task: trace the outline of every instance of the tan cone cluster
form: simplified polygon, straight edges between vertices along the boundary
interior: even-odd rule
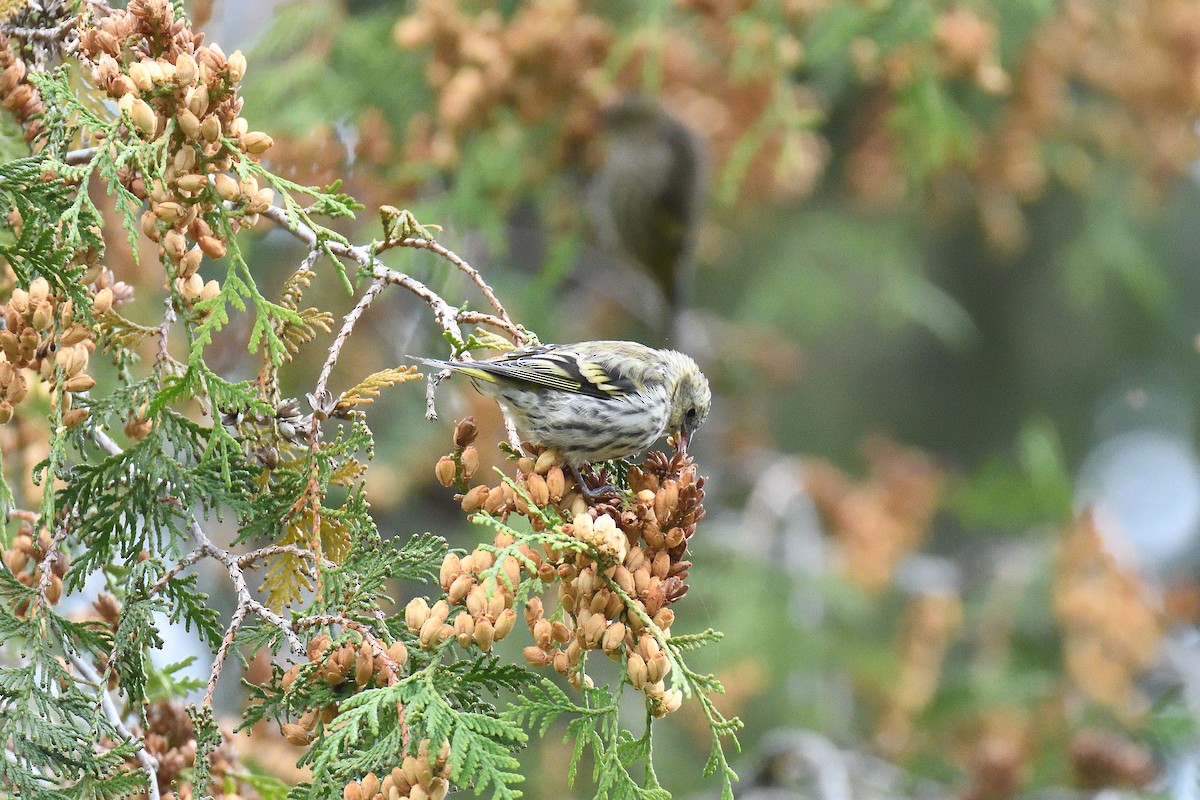
[[[535,642],[523,651],[530,665],[553,668],[578,688],[588,681],[580,668],[584,654],[595,649],[624,664],[629,683],[647,695],[652,712],[660,716],[679,707],[682,695],[663,686],[671,664],[645,620],[667,633],[676,616],[669,606],[687,593],[687,543],[703,516],[703,480],[687,455],[649,454],[641,467],[631,467],[627,475],[634,500],[622,506],[605,503],[591,507],[562,467],[557,451],[531,451],[537,454],[516,460],[516,481],[477,485],[457,496],[465,512],[480,510],[505,521],[514,515],[525,517],[535,531],[545,530],[548,518],[570,519],[561,529],[589,546],[585,552],[519,545],[524,564],[507,556],[498,574],[504,578],[481,580],[480,573],[494,567],[494,554],[480,547],[463,559],[453,553],[446,555],[439,578],[447,596],[430,607],[423,598],[415,598],[408,606],[407,625],[425,644],[436,645],[454,635],[463,647],[474,644],[487,649],[511,630],[513,592],[522,578],[535,576],[558,591],[553,603],[536,596],[529,600],[524,617]],[[474,437],[473,421],[465,420],[469,437],[456,428],[456,453],[439,461],[438,476],[445,485],[466,486],[460,455]],[[496,549],[513,545],[511,535],[499,533],[492,544]],[[467,606],[451,619],[455,606]]]
[[[448,596],[429,607],[424,598],[413,598],[406,609],[406,622],[410,630],[418,636],[423,646],[435,646],[453,636],[462,647],[466,648],[473,644],[485,652],[490,651],[495,643],[505,639],[515,626],[517,614],[513,607],[516,588],[520,585],[522,569],[515,558],[506,555],[495,576],[483,577],[482,573],[496,567],[496,558],[492,552],[478,548],[463,558],[452,552],[445,557],[440,572],[440,581]],[[497,548],[509,547],[514,541],[509,534],[498,533],[492,544]],[[452,606],[462,606],[451,622],[449,616]]]
[[[0,330],[0,425],[12,419],[14,409],[26,396],[31,383],[38,376],[54,385],[60,372],[62,377],[61,392],[54,402],[62,404],[63,423],[70,428],[88,418],[88,410],[81,408],[72,408],[71,393],[89,391],[96,381],[86,373],[89,358],[96,346],[91,329],[75,320],[75,311],[71,300],[51,294],[48,282],[40,277],[33,280],[28,291],[14,287],[8,302],[0,307],[4,317],[5,330]],[[103,306],[112,307],[113,291],[105,287],[94,294],[93,311],[98,313]]]
[[[41,565],[50,546],[51,538],[49,531],[42,529],[35,538],[32,527],[26,524],[22,526],[14,540],[11,548],[3,552],[3,559],[8,568],[25,587],[37,587],[42,579],[43,570]],[[50,582],[46,590],[46,599],[52,604],[56,604],[62,595],[63,587],[62,579],[70,565],[70,558],[66,552],[60,551],[51,568]],[[18,618],[25,618],[30,608],[30,599],[23,599],[14,607],[14,612]]]
[[[40,94],[27,77],[27,69],[23,61],[16,57],[11,49],[8,37],[0,34],[0,104],[14,115],[17,121],[22,127],[25,140],[32,143],[43,130],[42,118],[44,107]]]
[[[478,431],[476,422],[473,416],[468,416],[456,424],[454,431],[454,450],[451,454],[441,457],[435,467],[435,478],[445,487],[455,486],[465,488],[466,482],[470,480],[478,469],[480,462],[479,454],[473,443],[477,436]]]
[[[145,724],[134,728],[134,735],[143,742],[147,753],[157,760],[158,791],[162,800],[192,800],[195,796],[191,782],[191,770],[195,762],[196,742],[194,728],[183,703],[161,699],[145,707]],[[208,757],[213,785],[223,787],[225,792],[218,795],[222,800],[240,800],[260,797],[251,785],[242,781],[240,776],[248,775],[248,769],[229,742],[229,731],[222,730],[222,742]],[[143,768],[134,757],[130,756],[126,763],[128,770],[135,772]],[[104,747],[115,747],[118,743],[112,740],[103,740]],[[131,796],[137,800],[144,800],[145,794]]]
[[[122,174],[128,189],[151,205],[142,218],[142,233],[159,244],[159,256],[175,267],[176,288],[186,304],[215,297],[221,288],[215,281],[203,282],[196,273],[204,256],[223,258],[228,234],[218,224],[217,206],[228,204],[231,231],[257,223],[257,215],[273,204],[274,190],[260,186],[252,176],[241,180],[231,171],[235,162],[262,154],[272,145],[266,133],[248,130],[237,88],[246,71],[246,59],[238,50],[227,57],[217,45],[202,45],[203,37],[175,16],[168,0],[132,0],[127,11],[116,9],[80,34],[81,55],[92,64],[92,75],[98,87],[115,99],[133,134],[148,141],[165,135],[171,122],[171,160],[161,178],[148,187],[141,176],[130,171]]]
[[[419,743],[417,756],[408,755],[404,757],[402,765],[394,768],[381,779],[373,771],[361,779],[347,784],[343,792],[343,800],[436,800],[444,800],[450,788],[449,743],[444,743],[436,755],[431,758],[429,740],[423,740]]]
[[[646,693],[652,711],[657,717],[678,709],[683,696],[676,690],[666,689],[663,681],[672,666],[657,637],[646,628],[646,617],[666,636],[676,616],[669,605],[687,594],[686,576],[691,563],[683,559],[688,541],[703,515],[703,479],[698,477],[693,463],[683,454],[670,458],[651,452],[642,468],[632,467],[628,475],[635,502],[622,510],[606,504],[576,515],[564,530],[592,546],[599,560],[588,554],[530,553],[543,580],[557,580],[561,619],[547,620],[542,601],[536,598],[526,607],[526,619],[535,643],[524,650],[527,661],[534,666],[551,666],[577,687],[584,681],[577,669],[585,652],[598,649],[625,665],[626,678],[635,689]]]
[[[334,648],[328,634],[319,634],[308,644],[307,653],[310,663],[316,663],[320,666],[306,675],[308,681],[323,681],[342,696],[349,696],[366,688],[392,685],[399,680],[398,670],[407,662],[408,652],[404,644],[398,641],[392,643],[387,647],[385,660],[367,640],[356,643],[347,641]],[[337,715],[338,703],[331,703],[319,709],[313,708],[304,712],[297,723],[287,723],[282,726],[282,733],[289,742],[298,746],[305,746],[311,743],[318,720],[327,724]],[[290,691],[301,674],[304,665],[297,664],[289,668],[281,681],[285,692]]]
[[[1065,532],[1055,563],[1053,590],[1054,611],[1062,630],[1063,660],[1067,676],[1090,701],[1124,719],[1132,719],[1145,711],[1146,701],[1137,685],[1145,671],[1155,663],[1162,643],[1163,627],[1159,613],[1136,569],[1124,565],[1109,551],[1090,511],[1085,513]]]
[[[535,123],[553,116],[562,121],[559,140],[551,143],[547,157],[558,161],[591,132],[597,103],[595,88],[602,80],[601,69],[614,37],[610,25],[600,17],[585,11],[582,3],[539,0],[520,5],[507,21],[494,11],[473,15],[449,0],[422,0],[411,14],[400,19],[393,30],[393,39],[403,49],[432,48],[425,75],[438,96],[436,131],[431,123],[425,137],[415,136],[424,152],[414,151],[409,155],[430,157],[441,166],[450,167],[458,160],[457,143],[469,132],[488,125],[497,108],[511,107],[523,123]]]

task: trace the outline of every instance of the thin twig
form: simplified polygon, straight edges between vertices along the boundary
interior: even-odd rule
[[[476,312],[460,312],[422,282],[402,272],[390,268],[374,257],[368,248],[329,240],[319,242],[319,237],[313,229],[301,221],[291,218],[283,207],[273,206],[261,212],[261,216],[273,221],[311,248],[321,246],[336,256],[354,261],[364,268],[370,270],[373,277],[405,288],[430,306],[438,324],[458,342],[465,341],[459,323],[484,324],[504,331],[518,343],[524,343],[525,336],[514,324],[500,317]],[[412,240],[424,242],[428,240]]]
[[[153,595],[160,591],[172,579],[185,569],[207,556],[207,551],[201,547],[193,550],[169,569],[151,588],[149,594]]]
[[[63,159],[64,163],[74,166],[85,164],[95,156],[98,151],[98,147],[88,147],[67,152]]]
[[[434,240],[415,237],[406,237],[398,239],[389,239],[383,245],[387,247],[403,247],[428,250],[446,259],[471,279],[496,311],[498,317],[514,328],[516,327],[506,310],[497,297],[492,289],[484,280],[481,274],[464,259]]]
[[[283,634],[292,652],[299,654],[305,651],[292,623],[253,598],[239,557],[215,544],[204,531],[195,516],[188,510],[190,518],[190,532],[198,546],[164,577],[168,579],[208,555],[222,564],[234,585],[238,605],[231,623],[228,627],[210,676],[210,684],[214,684],[234,636],[248,614],[253,613]],[[99,446],[111,455],[118,455],[123,452],[122,448],[103,431],[97,428],[92,430],[92,436]],[[161,578],[154,588],[156,592],[164,582]],[[211,701],[211,691],[205,701]]]
[[[164,300],[164,311],[162,320],[159,327],[158,364],[169,364],[171,359],[168,348],[169,334],[171,325],[176,321],[176,314],[172,297],[169,293]]]
[[[293,545],[271,545],[240,555],[237,559],[239,566],[246,567],[255,561],[275,555],[285,553],[312,560],[315,564],[319,560],[324,567],[328,569],[336,568],[337,564],[329,559],[319,559],[317,555],[310,550]]]
[[[74,27],[77,21],[75,15],[66,17],[53,27],[49,28],[10,27],[0,25],[0,32],[10,37],[30,41],[54,41],[59,42],[65,39],[64,35]]]
[[[46,596],[54,575],[53,567],[60,557],[59,547],[66,537],[69,531],[68,526],[62,524],[52,537],[45,551],[39,564],[40,576],[38,584],[38,594],[39,602],[45,605],[52,605]]]
[[[319,374],[314,395],[321,403],[325,401],[328,381],[345,343],[349,337],[358,321],[387,284],[386,280],[377,277],[350,312],[346,314],[341,328],[330,346],[327,357]]]
[[[120,713],[106,687],[104,682],[92,666],[76,654],[70,654],[71,661],[87,682],[96,685],[103,713],[118,734],[135,745],[135,756],[148,776],[147,795],[150,800],[160,800],[157,771],[159,765],[157,761],[145,748],[144,742],[133,735],[124,722]]]
[[[237,633],[250,611],[250,606],[239,604],[235,610],[212,665],[203,703],[206,706],[211,707],[218,680]]]

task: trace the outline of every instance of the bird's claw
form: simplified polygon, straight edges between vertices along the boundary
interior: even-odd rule
[[[589,501],[593,502],[603,497],[610,496],[620,497],[621,491],[619,488],[611,484],[607,483],[597,487],[590,487],[587,481],[577,467],[571,466],[570,468],[583,496]]]

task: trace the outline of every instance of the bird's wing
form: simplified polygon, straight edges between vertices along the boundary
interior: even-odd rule
[[[517,350],[495,359],[480,361],[458,367],[462,371],[475,377],[494,382],[497,377],[562,391],[600,398],[615,398],[637,390],[637,383],[615,364],[607,363],[566,346],[547,345]]]

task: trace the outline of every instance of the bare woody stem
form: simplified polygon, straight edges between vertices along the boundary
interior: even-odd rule
[[[465,341],[459,324],[482,324],[504,331],[519,344],[525,342],[525,334],[507,318],[478,312],[460,311],[419,280],[385,265],[366,248],[330,240],[321,241],[313,229],[299,220],[290,217],[283,208],[273,206],[260,213],[264,217],[271,220],[290,232],[295,237],[313,249],[320,247],[337,256],[354,262],[370,272],[374,278],[405,288],[430,306],[437,323],[458,342]],[[396,242],[397,245],[431,250],[440,254],[454,254],[439,245],[435,248],[429,245],[437,244],[421,239],[403,239]],[[461,258],[454,256],[453,264],[466,264]]]
[[[268,554],[260,551],[238,556],[215,544],[203,530],[195,516],[188,511],[190,518],[190,533],[197,544],[196,548],[152,587],[155,591],[188,566],[209,556],[223,565],[234,586],[237,605],[211,669],[205,703],[211,704],[212,694],[237,631],[249,614],[254,614],[283,635],[293,653],[303,654],[304,647],[292,623],[256,600],[251,593],[243,567]],[[120,455],[124,450],[102,430],[94,429],[91,434],[99,446],[111,455]]]
[[[403,247],[428,250],[444,258],[469,277],[496,311],[498,317],[514,329],[516,328],[509,315],[491,288],[476,269],[455,253],[434,240],[412,237],[385,240],[380,249],[395,247]]]
[[[105,716],[118,734],[135,745],[135,756],[147,776],[147,795],[150,800],[159,800],[160,796],[157,776],[158,762],[145,748],[143,744],[126,726],[120,712],[108,691],[101,677],[89,663],[78,655],[72,654],[70,658],[74,666],[87,682],[95,685],[99,694],[101,708]]]

